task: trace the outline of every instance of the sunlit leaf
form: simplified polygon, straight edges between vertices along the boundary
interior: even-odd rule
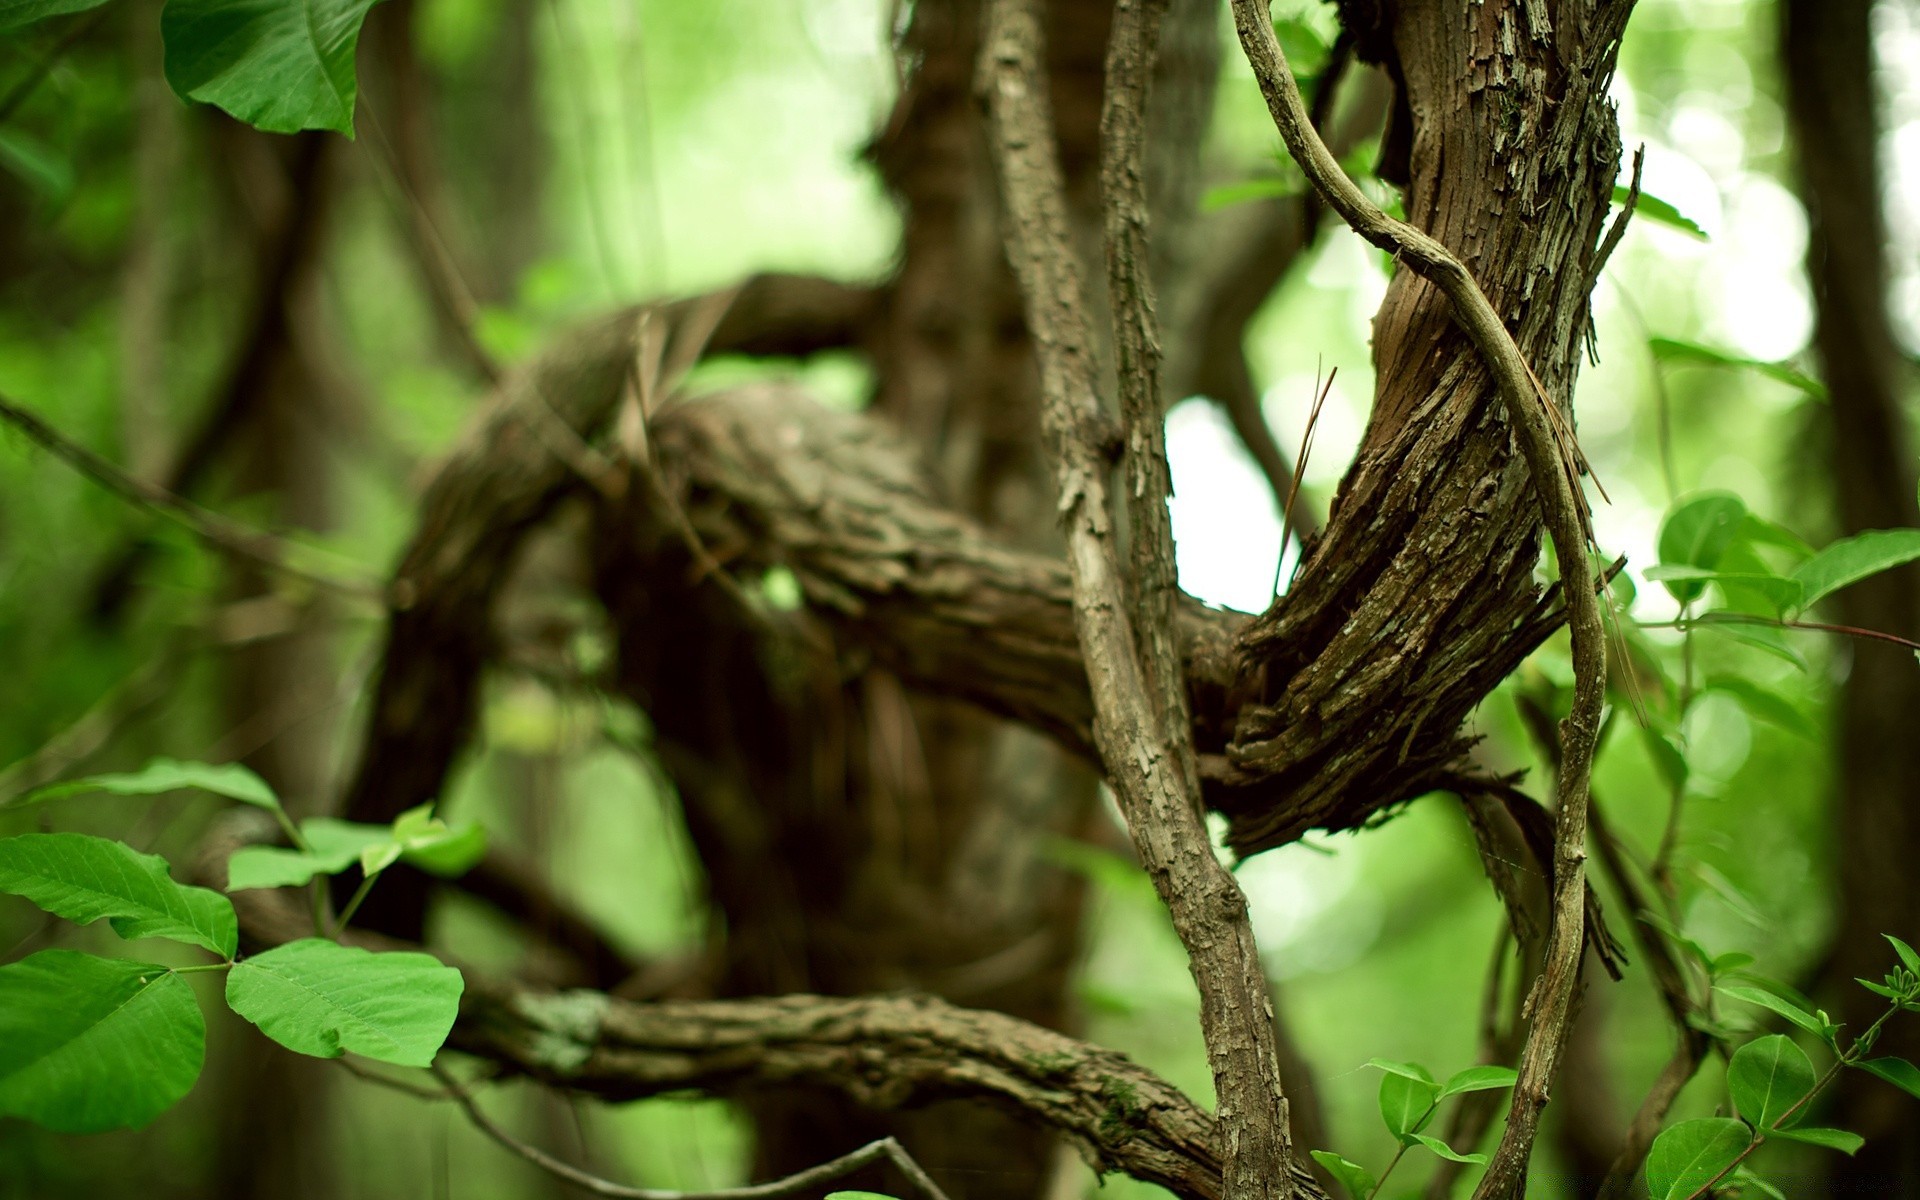
[[[156,795],[179,790],[198,789],[272,811],[280,810],[280,802],[274,792],[256,773],[238,763],[212,764],[155,758],[138,772],[105,774],[52,784],[28,793],[16,803],[38,803],[92,791],[123,795]]]
[[[1798,1142],[1820,1146],[1853,1156],[1864,1144],[1864,1138],[1855,1133],[1840,1129],[1821,1127],[1795,1127],[1770,1131],[1771,1135]]]
[[[1383,1120],[1390,1132],[1403,1141],[1421,1128],[1431,1116],[1439,1096],[1439,1087],[1435,1082],[1392,1071],[1383,1076],[1379,1092],[1379,1105]]]
[[[1459,1163],[1485,1166],[1490,1160],[1488,1155],[1477,1153],[1469,1153],[1465,1154],[1455,1151],[1439,1138],[1424,1134],[1415,1133],[1411,1135],[1413,1140],[1442,1158]]]
[[[1695,343],[1675,339],[1655,337],[1650,339],[1648,344],[1655,357],[1663,362],[1677,362],[1751,370],[1801,391],[1814,399],[1823,400],[1828,396],[1823,384],[1787,363],[1773,362],[1745,357]]]
[[[351,136],[357,87],[354,58],[361,25],[375,0],[169,0],[161,16],[166,79],[179,96],[212,104],[263,131],[288,133],[306,129],[330,129]]]
[[[1832,543],[1795,570],[1793,578],[1802,585],[1804,592],[1802,607],[1810,607],[1829,594],[1853,583],[1920,558],[1920,529],[1888,529],[1869,531]]]
[[[1716,984],[1715,990],[1729,997],[1766,1008],[1783,1017],[1797,1026],[1824,1038],[1827,1034],[1827,1025],[1813,1014],[1801,1008],[1793,1002],[1770,991],[1757,988],[1731,984]]]
[[[1710,240],[1704,229],[1691,219],[1683,214],[1671,203],[1642,191],[1637,197],[1634,212],[1636,218],[1641,218],[1676,229],[1702,241]],[[1616,184],[1611,201],[1616,205],[1624,205],[1632,191],[1628,186]]]
[[[1220,185],[1209,189],[1202,195],[1201,206],[1203,211],[1211,212],[1238,204],[1259,200],[1285,198],[1304,194],[1308,187],[1304,176],[1296,175],[1266,176]]]
[[[0,1116],[17,1116],[62,1133],[91,1133],[146,1125],[185,1095],[198,1077],[204,1055],[204,1025],[192,990],[182,978],[161,966],[93,956],[66,950],[46,950],[0,969]]]
[[[1920,954],[1906,942],[1890,934],[1883,934],[1887,941],[1892,945],[1904,966],[1910,971],[1920,975]]]
[[[1513,1086],[1517,1079],[1517,1072],[1512,1068],[1488,1065],[1470,1067],[1456,1073],[1447,1080],[1439,1092],[1441,1098],[1468,1092],[1499,1089]]]
[[[336,1057],[348,1051],[384,1062],[421,1067],[430,1065],[451,1028],[464,985],[460,972],[423,953],[397,952],[376,954],[315,937],[290,943],[237,963],[228,974],[226,997],[232,1009],[288,1049],[318,1057]]]
[[[1661,567],[1686,567],[1712,571],[1739,532],[1747,508],[1739,498],[1728,493],[1710,492],[1690,497],[1677,504],[1665,518],[1657,541]],[[1674,580],[1663,584],[1681,604],[1697,599],[1706,585],[1696,580]]]
[[[24,897],[51,914],[84,925],[103,918],[124,938],[160,937],[200,946],[226,959],[235,954],[238,923],[231,902],[216,892],[175,882],[163,857],[142,854],[119,841],[74,833],[44,833],[0,839],[0,891]]]
[[[1354,1200],[1367,1200],[1377,1186],[1375,1177],[1369,1170],[1331,1151],[1314,1150],[1310,1156],[1338,1180]]]
[[[1854,1065],[1920,1099],[1920,1068],[1905,1060],[1897,1057],[1883,1057],[1859,1062]]]
[[[1729,1118],[1704,1118],[1680,1123],[1665,1130],[1656,1138],[1647,1156],[1645,1171],[1652,1200],[1688,1200],[1728,1170],[1752,1142],[1752,1134],[1743,1122]]]
[[[1756,1128],[1769,1130],[1812,1091],[1816,1079],[1813,1065],[1805,1053],[1789,1038],[1783,1035],[1772,1035],[1749,1042],[1734,1053],[1728,1067],[1727,1082],[1737,1113]]]

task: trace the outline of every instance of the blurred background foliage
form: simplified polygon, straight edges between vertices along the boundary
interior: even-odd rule
[[[283,528],[378,573],[404,543],[425,474],[467,423],[484,389],[437,317],[410,222],[422,205],[470,300],[478,344],[502,364],[522,359],[570,321],[620,302],[698,291],[772,268],[874,280],[890,269],[899,222],[863,153],[898,86],[889,5],[865,0],[392,0],[374,11],[364,42],[358,139],[302,134],[268,146],[213,110],[179,104],[158,77],[156,3],[130,0],[0,39],[0,91],[53,63],[0,126],[0,388],[137,473],[161,476],[227,384],[263,303],[260,255],[302,203],[269,166],[316,155],[330,208],[292,312],[296,346],[324,398],[208,468],[220,509]],[[1818,545],[1836,534],[1816,396],[1766,373],[1656,355],[1656,337],[1802,367],[1814,317],[1802,271],[1807,223],[1791,188],[1773,5],[1762,0],[1641,0],[1614,87],[1627,146],[1646,145],[1645,189],[1700,223],[1708,237],[1637,221],[1596,292],[1599,360],[1579,382],[1580,434],[1613,503],[1597,507],[1601,545],[1639,567],[1653,562],[1661,515],[1680,494],[1717,487]],[[304,630],[320,665],[272,703],[234,691],[231,660],[310,597],[239,581],[182,534],[140,515],[10,433],[0,435],[0,763],[29,763],[52,742],[72,770],[125,768],[157,753],[220,761],[298,741],[304,804],[316,804],[347,766],[379,631],[376,611],[329,603]],[[1482,979],[1503,919],[1456,805],[1421,800],[1380,829],[1291,845],[1243,867],[1259,934],[1342,1153],[1378,1165],[1393,1148],[1374,1116],[1374,1055],[1452,1071],[1475,1060]],[[1727,693],[1706,695],[1677,731],[1689,764],[1678,885],[1684,928],[1712,951],[1751,951],[1762,974],[1805,979],[1832,931],[1836,858],[1828,729],[1848,651],[1812,634],[1787,642],[1799,663],[1703,630],[1689,652],[1697,679],[1728,673],[1759,682],[1785,706],[1768,721]],[[669,791],[627,748],[646,739],[645,718],[618,703],[503,672],[491,681],[481,734],[442,810],[480,820],[547,868],[558,890],[636,955],[693,951],[705,936],[700,880]],[[1387,282],[1382,256],[1335,229],[1267,300],[1248,341],[1267,416],[1288,451],[1300,444],[1317,379],[1339,368],[1305,473],[1304,504],[1323,507],[1363,429],[1371,387],[1367,324]],[[266,1052],[238,1026],[212,1035],[216,1065],[184,1107],[146,1131],[74,1141],[0,1121],[0,1196],[220,1195],[235,1094]],[[1092,881],[1090,938],[1078,984],[1089,1033],[1206,1099],[1210,1084],[1182,953],[1144,880],[1118,858],[1067,855]],[[330,1074],[300,1077],[332,1098],[316,1133],[342,1196],[524,1197],[557,1188],[437,1108]],[[1205,600],[1257,610],[1269,595],[1282,542],[1273,498],[1217,408],[1193,399],[1169,417],[1183,583]],[[724,1102],[675,1098],[609,1108],[514,1088],[517,1121],[530,1138],[617,1177],[669,1188],[739,1181],[748,1129]],[[1910,352],[1920,336],[1920,9],[1878,6],[1897,322]],[[1588,994],[1611,1119],[1622,1123],[1668,1054],[1671,1030],[1643,973]],[[1206,159],[1209,188],[1274,175],[1278,146],[1243,61],[1228,53]],[[1652,855],[1670,794],[1646,741],[1616,727],[1597,768],[1594,793],[1642,856]],[[1563,638],[1540,651],[1475,717],[1488,762],[1542,778],[1514,699],[1571,682]],[[58,819],[183,859],[209,812],[200,802],[100,800]],[[472,963],[520,966],[528,951],[485,908],[455,899],[437,910],[438,936]],[[581,600],[558,589],[512,619],[554,634],[583,663],[606,650]],[[438,165],[431,195],[408,172],[396,88],[420,87]],[[857,359],[831,356],[795,370],[837,404],[863,404],[867,379]],[[108,604],[101,570],[136,545],[151,557],[134,594]],[[23,902],[0,902],[0,945],[28,947],[49,935]],[[1331,36],[1332,11],[1310,0],[1280,0],[1275,11]],[[1675,1116],[1712,1112],[1719,1065],[1710,1064]],[[1639,586],[1632,615],[1654,623],[1675,616],[1661,588]],[[1550,1140],[1536,1162],[1537,1195],[1558,1197],[1559,1148]],[[1681,635],[1650,629],[1645,642],[1678,674]],[[700,368],[709,381],[767,368],[724,361]],[[1062,1171],[1061,1195],[1094,1186],[1084,1168]],[[1109,1196],[1154,1190],[1116,1177]]]

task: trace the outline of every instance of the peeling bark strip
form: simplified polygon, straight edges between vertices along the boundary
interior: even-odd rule
[[[634,1004],[594,992],[542,993],[482,983],[471,978],[450,1046],[511,1067],[549,1085],[620,1101],[691,1090],[727,1096],[801,1084],[837,1092],[866,1107],[889,1110],[951,1098],[984,1100],[1051,1127],[1071,1139],[1097,1172],[1115,1170],[1166,1188],[1184,1200],[1221,1200],[1217,1121],[1175,1088],[1120,1054],[997,1012],[959,1008],[929,997],[827,997],[799,995],[765,999]]]
[[[1233,1200],[1323,1194],[1313,1177],[1293,1161],[1266,982],[1239,886],[1215,857],[1204,822],[1190,730],[1170,639],[1171,539],[1165,516],[1166,470],[1159,432],[1156,337],[1144,281],[1139,123],[1160,8],[1123,2],[1116,10],[1106,120],[1108,230],[1127,400],[1128,513],[1137,551],[1131,590],[1115,549],[1094,362],[1040,61],[1040,25],[1030,0],[994,0],[980,70],[1008,216],[1007,251],[1019,279],[1041,368],[1043,427],[1065,532],[1077,631],[1094,703],[1096,744],[1138,852],[1183,943],[1201,999],[1201,1023],[1216,1084],[1224,1142],[1224,1192]]]
[[[1440,240],[1380,212],[1346,176],[1314,131],[1262,0],[1234,0],[1236,27],[1279,131],[1297,164],[1351,227],[1439,289],[1492,375],[1526,461],[1544,522],[1553,535],[1570,622],[1576,681],[1571,711],[1562,725],[1551,927],[1542,972],[1529,999],[1529,1027],[1505,1132],[1475,1198],[1491,1200],[1522,1194],[1537,1125],[1566,1040],[1584,943],[1586,810],[1589,780],[1605,692],[1605,632],[1587,552],[1591,528],[1579,489],[1580,460],[1563,417],[1503,320],[1466,266]],[[1441,233],[1470,228],[1481,218],[1472,205],[1508,202],[1533,211],[1556,200],[1541,193],[1548,168],[1508,165],[1504,181],[1518,194],[1508,197],[1499,182],[1484,196],[1470,184],[1454,193],[1455,212],[1440,204],[1447,191],[1432,141],[1455,135],[1455,125],[1487,135],[1495,156],[1576,155],[1589,144],[1609,152],[1617,170],[1618,143],[1603,96],[1618,30],[1632,4],[1622,0],[1593,9],[1587,4],[1560,4],[1559,34],[1545,7],[1490,4],[1469,11],[1411,3],[1388,16],[1397,62],[1418,114],[1446,111],[1448,119],[1415,128],[1411,213]],[[1554,144],[1554,105],[1573,110],[1595,107],[1604,113],[1598,131],[1571,125],[1572,131],[1613,135]],[[1464,111],[1457,87],[1449,97],[1425,69],[1444,64],[1449,73],[1461,62],[1492,66],[1488,74],[1469,73]],[[1598,231],[1590,216],[1584,239],[1570,244],[1593,255]],[[1471,155],[1444,163],[1452,177],[1474,168]],[[1607,35],[1595,44],[1565,30],[1569,24]],[[1574,313],[1585,316],[1584,290],[1569,294]],[[1491,106],[1471,97],[1489,89],[1500,98]],[[1432,209],[1420,205],[1423,188],[1435,199]],[[1404,349],[1382,339],[1383,356]],[[1422,102],[1453,102],[1422,112]],[[1590,190],[1612,179],[1588,177]],[[1392,385],[1383,358],[1383,389]],[[1530,276],[1520,298],[1532,299]],[[1580,271],[1581,290],[1592,272]]]

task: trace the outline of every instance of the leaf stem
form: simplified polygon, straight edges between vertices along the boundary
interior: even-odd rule
[[[345,931],[351,918],[367,896],[381,872],[377,871],[364,877],[341,912],[331,932],[328,936],[337,941]]]
[[[232,960],[209,964],[200,964],[169,968],[172,974],[186,974],[228,970],[234,965]]]

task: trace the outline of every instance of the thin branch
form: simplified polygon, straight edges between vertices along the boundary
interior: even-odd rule
[[[1236,28],[1277,127],[1294,160],[1337,213],[1366,240],[1390,252],[1443,293],[1496,380],[1509,421],[1515,427],[1556,552],[1568,612],[1576,680],[1571,711],[1563,725],[1552,922],[1545,967],[1528,1004],[1532,1017],[1504,1135],[1474,1197],[1479,1200],[1510,1196],[1521,1187],[1540,1118],[1564,1046],[1578,984],[1587,894],[1584,873],[1588,787],[1605,694],[1605,629],[1588,552],[1590,521],[1579,487],[1579,453],[1556,410],[1497,313],[1463,264],[1435,239],[1382,213],[1348,178],[1315,131],[1261,0],[1233,0]]]
[[[157,486],[132,478],[106,459],[75,443],[30,411],[5,396],[0,396],[0,418],[93,482],[132,505],[173,521],[218,551],[271,572],[304,580],[331,592],[357,599],[383,603],[383,589],[373,577],[325,573],[294,564],[296,552],[310,558],[316,553],[210,511]]]
[[[994,0],[979,72],[1009,220],[1007,243],[1041,364],[1043,427],[1068,548],[1076,630],[1091,684],[1096,744],[1137,849],[1183,942],[1201,998],[1201,1021],[1214,1074],[1226,1153],[1224,1188],[1234,1200],[1322,1194],[1316,1180],[1293,1161],[1265,981],[1240,888],[1215,855],[1204,823],[1189,720],[1170,634],[1172,561],[1157,386],[1157,332],[1145,277],[1144,102],[1164,0],[1122,0],[1116,7],[1106,67],[1102,186],[1126,418],[1127,500],[1134,550],[1134,579],[1125,576],[1115,547],[1092,344],[1071,237],[1041,55],[1040,23],[1031,0]]]
[[[883,1138],[830,1161],[766,1183],[732,1188],[686,1191],[633,1187],[615,1183],[567,1164],[518,1139],[489,1117],[479,1106],[472,1095],[446,1068],[436,1065],[431,1070],[474,1125],[501,1146],[566,1183],[593,1194],[625,1200],[775,1200],[804,1193],[879,1161],[890,1161],[930,1200],[948,1200],[945,1194],[894,1138]]]

